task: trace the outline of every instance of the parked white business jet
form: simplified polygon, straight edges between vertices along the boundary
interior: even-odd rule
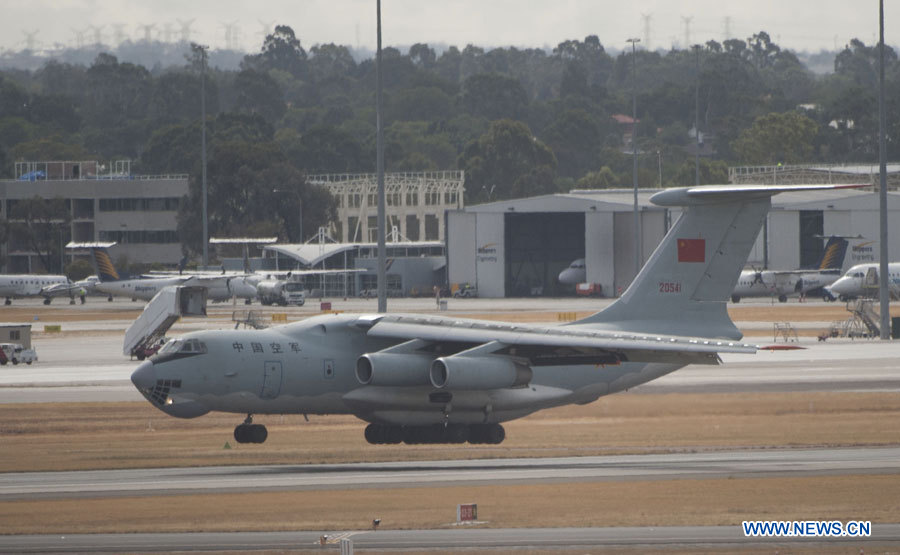
[[[736,185],[681,188],[659,192],[650,199],[660,206],[682,207],[683,213],[622,296],[609,307],[582,320],[562,325],[531,325],[412,314],[328,314],[262,330],[220,330],[191,332],[171,341],[132,373],[132,381],[149,402],[169,415],[191,419],[215,410],[248,415],[233,433],[239,443],[260,443],[268,437],[266,427],[252,422],[252,414],[352,414],[369,423],[364,435],[370,443],[500,443],[506,435],[501,423],[553,406],[590,403],[599,397],[631,388],[672,372],[687,364],[719,364],[719,353],[754,353],[756,346],[739,342],[742,334],[729,318],[726,305],[771,204],[771,196],[779,192],[850,188],[846,185]]]
[[[879,263],[874,263],[854,265],[842,276],[827,288],[831,293],[843,301],[860,297],[874,297],[878,295],[879,283]],[[900,295],[900,262],[893,262],[888,264],[888,271],[889,275],[888,288],[891,297],[896,298]]]
[[[0,275],[0,296],[5,297],[4,305],[10,305],[13,298],[35,297],[40,296],[45,298],[44,304],[50,304],[50,300],[53,295],[49,295],[44,293],[47,289],[60,284],[69,284],[67,276],[59,275],[25,274],[11,274],[9,275]]]
[[[810,291],[832,284],[840,277],[848,243],[844,238],[832,236],[827,243],[817,269],[788,271],[776,270],[746,270],[742,271],[731,297],[733,302],[738,303],[743,297],[777,297],[780,302],[786,302],[788,297],[795,294],[804,295]]]

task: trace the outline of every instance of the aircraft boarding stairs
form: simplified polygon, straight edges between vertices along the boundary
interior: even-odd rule
[[[853,314],[850,318],[844,321],[834,322],[831,327],[830,337],[880,337],[880,315],[875,311],[872,300],[863,300],[847,301],[846,309]]]
[[[171,326],[183,316],[206,316],[207,289],[203,287],[181,286],[170,286],[162,289],[148,302],[140,316],[126,330],[123,348],[123,354],[137,358],[141,360],[155,353],[158,348],[160,341]]]

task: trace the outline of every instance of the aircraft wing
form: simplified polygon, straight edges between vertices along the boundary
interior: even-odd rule
[[[425,350],[431,349],[443,354],[451,354],[466,351],[467,356],[482,355],[502,355],[527,358],[530,364],[537,366],[572,364],[617,364],[621,362],[655,362],[685,364],[720,364],[718,353],[756,353],[757,346],[724,339],[714,339],[598,330],[577,326],[544,326],[520,325],[488,321],[412,315],[376,315],[359,317],[355,326],[366,329],[369,336],[395,339],[418,340],[426,344]]]
[[[42,288],[39,294],[45,297],[49,297],[68,296],[81,289],[81,285],[69,282],[71,283],[61,283],[55,284]]]
[[[812,274],[835,275],[841,275],[842,271],[839,269],[808,269],[804,270],[800,269],[798,270],[765,270],[768,272],[777,277],[782,276],[805,275]]]

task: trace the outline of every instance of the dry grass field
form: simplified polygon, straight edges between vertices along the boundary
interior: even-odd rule
[[[498,446],[370,445],[363,439],[364,422],[349,416],[311,416],[307,423],[301,415],[257,416],[254,420],[269,427],[269,439],[262,445],[237,445],[232,438],[233,429],[243,416],[215,413],[187,421],[169,417],[146,403],[0,404],[0,472],[248,464],[289,464],[466,458],[529,457],[661,452],[713,449],[871,445],[894,445],[900,442],[900,395],[893,393],[820,393],[658,394],[620,393],[584,406],[568,406],[539,412],[526,418],[506,423],[507,440]]]

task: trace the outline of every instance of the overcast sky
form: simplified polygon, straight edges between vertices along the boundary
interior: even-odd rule
[[[747,37],[763,29],[782,47],[811,51],[840,48],[856,36],[869,45],[878,41],[878,0],[694,0],[690,1],[642,0],[382,0],[383,45],[407,46],[419,42],[464,46],[469,43],[481,46],[553,47],[561,41],[596,34],[607,48],[621,49],[629,37],[642,38],[642,47],[648,43],[643,15],[649,17],[649,46],[655,48],[683,47],[686,37],[685,18],[690,18],[688,39],[691,43]],[[33,33],[37,48],[59,45],[76,46],[81,32],[84,43],[94,43],[95,33],[88,26],[101,26],[103,44],[115,44],[123,36],[134,40],[146,36],[141,26],[155,24],[154,38],[163,38],[167,31],[173,40],[180,38],[181,22],[192,21],[190,39],[217,48],[226,47],[226,25],[235,24],[232,40],[241,50],[258,51],[262,41],[262,29],[277,24],[290,24],[306,48],[315,44],[332,42],[356,47],[375,48],[375,0],[258,0],[254,2],[231,0],[0,0],[0,48],[19,50],[26,46],[26,32]],[[892,46],[900,41],[900,2],[885,2],[886,42]]]

